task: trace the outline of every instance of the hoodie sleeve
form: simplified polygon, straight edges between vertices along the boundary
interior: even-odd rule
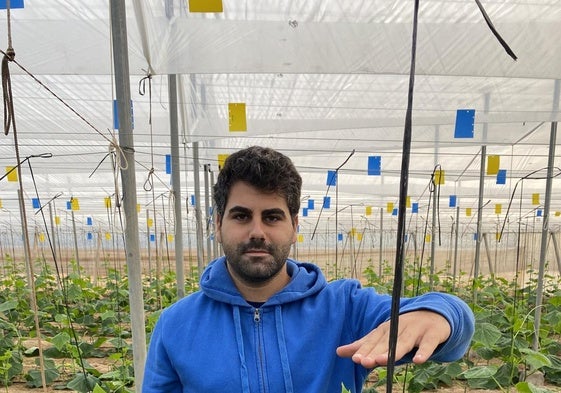
[[[430,360],[441,362],[448,362],[460,359],[468,349],[474,332],[474,316],[472,311],[466,303],[455,295],[437,292],[431,292],[416,297],[408,298],[402,298],[400,302],[400,314],[414,311],[427,310],[440,314],[449,322],[451,329],[450,337],[444,343],[440,344],[432,355]],[[377,293],[373,288],[362,288],[357,284],[351,286],[350,298],[352,305],[352,316],[349,322],[354,324],[355,334],[356,339],[361,338],[381,323],[390,319],[391,307],[391,296]],[[413,352],[403,357],[398,363],[411,362]]]
[[[166,313],[162,313],[156,325],[152,334],[145,366],[142,388],[142,393],[182,393],[180,379],[170,361],[164,339],[165,335],[163,331],[166,319],[161,317]]]
[[[400,309],[401,314],[412,311],[421,310],[428,310],[439,314],[446,318],[451,327],[451,334],[447,341],[441,344],[433,354],[430,359],[435,361],[444,362],[454,361],[460,359],[466,352],[469,347],[474,331],[475,322],[473,312],[465,302],[454,295],[436,292],[431,292],[420,296],[403,300]]]

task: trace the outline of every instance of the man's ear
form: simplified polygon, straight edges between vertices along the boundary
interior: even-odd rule
[[[298,225],[298,215],[294,215],[292,219],[294,231],[292,242],[292,243],[296,243],[297,239]]]
[[[215,237],[217,242],[219,243],[223,242],[221,240],[221,232],[222,216],[217,214],[215,222]]]

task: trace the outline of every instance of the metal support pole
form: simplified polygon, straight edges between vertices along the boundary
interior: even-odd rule
[[[195,204],[196,232],[197,259],[198,265],[198,276],[202,274],[204,267],[204,259],[203,236],[203,230],[201,212],[201,196],[200,187],[199,164],[199,159],[198,142],[193,142],[193,162],[194,182]]]
[[[135,166],[134,147],[134,140],[132,130],[132,117],[126,21],[125,0],[110,0],[112,41],[115,81],[119,126],[119,140],[120,148],[119,153],[127,164],[121,168],[121,173],[123,196],[123,207],[126,222],[125,239],[126,258],[129,280],[129,293],[135,385],[136,392],[141,392],[146,354],[146,340],[143,295],[139,246],[139,229],[138,225]]]
[[[558,270],[558,271],[561,275],[561,255],[560,253],[558,244],[557,239],[554,233],[552,232],[550,233],[552,241],[552,242],[554,249],[556,259]]]
[[[458,248],[459,234],[459,222],[460,210],[459,203],[456,207],[456,219],[455,232],[454,247],[453,268],[453,283],[452,290],[454,291],[455,289],[457,273]]]
[[[206,246],[208,258],[212,259],[211,235],[212,229],[211,231],[210,206],[210,192],[209,177],[210,165],[205,163],[203,167],[204,169],[204,182],[205,204],[205,217],[206,239]]]
[[[175,221],[174,242],[177,291],[178,298],[185,297],[185,281],[183,257],[183,235],[182,204],[180,172],[179,153],[178,111],[177,92],[177,75],[168,75],[168,90],[170,105],[170,128],[171,150],[171,172]]]
[[[533,348],[536,352],[539,348],[540,338],[539,336],[541,317],[541,308],[543,299],[545,267],[547,244],[547,238],[549,231],[549,224],[550,208],[553,173],[553,169],[555,164],[555,151],[557,135],[557,121],[552,121],[551,126],[548,162],[547,171],[546,188],[543,215],[540,253],[539,268],[536,292],[536,303],[534,321],[534,331]],[[560,81],[556,79],[555,84],[554,102],[553,111],[558,111],[559,107]]]

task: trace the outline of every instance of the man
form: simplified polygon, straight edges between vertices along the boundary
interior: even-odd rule
[[[179,301],[163,311],[152,335],[145,370],[143,392],[205,392],[272,392],[340,393],[342,384],[352,392],[359,392],[371,368],[387,364],[391,296],[377,294],[372,288],[362,288],[356,280],[338,280],[328,284],[318,266],[288,259],[292,244],[296,241],[302,179],[289,158],[272,149],[254,146],[229,155],[218,176],[214,191],[216,210],[216,238],[222,245],[225,256],[212,261],[202,274],[199,291]],[[428,360],[452,361],[462,357],[470,343],[474,327],[473,314],[466,304],[452,295],[432,293],[401,300],[396,360],[422,363]]]

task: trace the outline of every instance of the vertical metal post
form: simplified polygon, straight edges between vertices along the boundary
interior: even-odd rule
[[[183,235],[182,204],[180,172],[179,153],[178,111],[177,92],[177,75],[168,75],[168,91],[170,106],[170,128],[171,150],[171,172],[175,221],[174,232],[175,267],[176,271],[177,293],[179,299],[185,296],[185,283],[183,253]]]
[[[479,182],[479,186],[478,207],[477,216],[476,245],[474,267],[474,280],[478,280],[480,273],[480,253],[481,249],[482,233],[481,229],[482,225],[483,200],[484,188],[485,166],[486,156],[486,147],[484,144],[481,149],[481,154]],[[474,293],[474,299],[476,296],[475,291]]]
[[[558,270],[558,271],[561,275],[561,256],[558,244],[557,239],[554,233],[552,232],[550,233],[551,237],[557,264]]]
[[[457,273],[457,266],[458,252],[459,230],[459,221],[460,211],[459,202],[456,207],[456,220],[455,233],[454,248],[453,269],[453,283],[452,290],[454,291],[455,289]]]
[[[539,335],[541,322],[541,309],[543,298],[545,268],[547,245],[547,238],[549,231],[549,222],[552,184],[553,176],[553,170],[555,163],[555,151],[557,135],[557,121],[552,121],[551,126],[549,149],[546,184],[546,188],[543,215],[541,238],[540,255],[538,276],[536,294],[536,302],[534,322],[534,331],[533,348],[536,352],[539,348],[540,339]],[[553,108],[552,112],[558,112],[559,108],[560,81],[556,79],[555,83],[553,104]]]
[[[77,232],[76,227],[74,210],[71,210],[72,225],[73,231],[73,238],[74,242],[75,256],[77,267],[77,272],[79,276],[81,275],[80,270],[81,270],[80,265],[79,251],[78,247]]]
[[[383,254],[383,233],[384,235],[383,226],[384,222],[383,217],[383,208],[380,208],[380,235],[379,256],[379,277],[383,276],[382,275]]]
[[[210,164],[204,164],[203,169],[204,167],[204,182],[205,204],[205,219],[206,237],[206,241],[207,255],[209,259],[212,259],[211,235],[211,231],[210,206],[210,191],[209,178]]]
[[[115,76],[115,83],[119,125],[119,139],[120,149],[118,154],[122,154],[122,160],[128,164],[121,169],[123,197],[123,206],[126,224],[125,239],[126,258],[129,280],[129,297],[131,313],[132,342],[135,382],[135,390],[140,393],[144,374],[144,366],[146,355],[146,339],[144,319],[144,307],[139,246],[139,236],[138,217],[136,209],[137,202],[134,148],[134,140],[132,130],[132,118],[128,53],[125,0],[110,0],[113,57]]]
[[[193,161],[194,183],[195,205],[196,231],[197,260],[198,264],[198,276],[202,274],[204,267],[204,259],[203,236],[203,230],[201,212],[201,194],[200,190],[199,161],[199,147],[198,142],[193,142]]]

